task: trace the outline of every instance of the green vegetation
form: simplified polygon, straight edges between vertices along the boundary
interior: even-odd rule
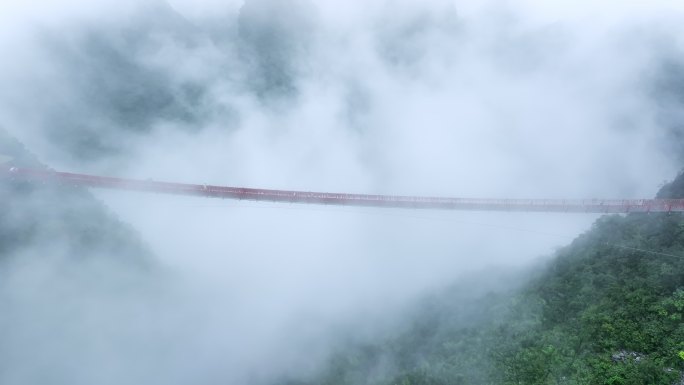
[[[70,186],[53,184],[39,184],[6,179],[0,182],[0,262],[23,257],[25,252],[31,253],[31,259],[56,255],[70,256],[74,260],[82,259],[86,260],[91,257],[118,259],[128,265],[141,267],[150,265],[151,254],[138,235],[131,227],[122,223],[86,190]],[[13,158],[12,165],[25,167],[44,168],[24,147],[0,130],[0,153]]]
[[[684,217],[680,214],[632,214],[604,216],[595,223],[592,229],[561,250],[520,287],[508,292],[493,292],[476,298],[465,295],[469,285],[459,285],[422,301],[411,326],[391,339],[343,349],[331,358],[328,367],[312,379],[283,381],[287,385],[322,384],[432,385],[452,384],[681,384],[684,369]],[[32,258],[38,256],[36,250],[64,250],[64,254],[80,258],[106,255],[144,266],[150,255],[134,231],[116,220],[86,191],[68,186],[30,184],[6,180],[0,188],[0,263],[20,256],[30,245]],[[17,164],[34,167],[42,166],[20,146],[0,132],[0,153],[14,157]],[[680,176],[657,193],[660,198],[684,197],[684,176]]]
[[[327,369],[313,380],[284,382],[288,384],[368,384],[391,385],[484,384],[681,384],[684,366],[684,219],[681,214],[632,214],[604,216],[595,223],[592,229],[561,250],[521,288],[508,293],[490,294],[478,300],[478,304],[464,305],[458,294],[468,288],[456,287],[432,298],[429,305],[420,307],[412,327],[390,340],[341,351],[332,358]],[[684,177],[680,175],[676,180],[662,189],[658,195],[662,198],[684,197]],[[463,321],[464,314],[468,314],[469,320]]]

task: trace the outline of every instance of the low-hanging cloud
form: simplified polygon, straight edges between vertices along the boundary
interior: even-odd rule
[[[681,149],[677,120],[682,91],[669,80],[682,77],[677,6],[663,2],[641,8],[562,2],[553,7],[541,2],[376,1],[359,3],[260,0],[195,2],[177,0],[168,2],[54,1],[43,10],[25,5],[6,6],[8,25],[0,34],[0,49],[11,59],[0,64],[0,123],[53,168],[142,178],[285,189],[475,197],[621,198],[648,197],[679,168]],[[73,357],[94,357],[81,366],[49,354],[38,358],[65,383],[187,383],[191,382],[266,383],[281,375],[313,372],[342,337],[372,338],[396,323],[395,316],[413,300],[468,273],[494,266],[521,266],[549,253],[587,227],[594,217],[530,214],[408,212],[232,202],[112,192],[95,192],[115,213],[138,229],[165,269],[159,285],[137,284],[140,294],[120,294],[110,286],[89,292],[92,282],[80,278],[67,282],[55,272],[68,258],[51,261],[40,280],[67,292],[75,313],[70,326],[55,321],[56,338],[33,341],[42,350],[61,352],[71,342],[78,348]],[[37,330],[25,321],[38,305],[61,300],[52,293],[8,291],[16,329],[29,334]],[[5,364],[11,383],[41,382],[28,374],[32,367]],[[10,286],[35,285],[34,268],[14,270]],[[62,309],[48,306],[39,315],[50,322],[64,316]],[[97,265],[86,270],[115,282],[120,279]],[[113,323],[104,337],[98,330],[107,318]]]

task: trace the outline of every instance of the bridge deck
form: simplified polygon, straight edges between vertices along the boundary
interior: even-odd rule
[[[165,182],[107,177],[91,175],[12,167],[0,169],[0,174],[5,177],[30,181],[53,182],[82,187],[114,189],[242,200],[310,204],[397,208],[489,211],[558,212],[590,213],[675,212],[684,212],[684,199],[594,199],[574,200],[552,199],[487,199],[361,194],[335,193],[263,189]]]

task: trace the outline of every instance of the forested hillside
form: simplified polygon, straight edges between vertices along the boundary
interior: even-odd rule
[[[52,185],[15,181],[3,177],[0,184],[0,263],[5,262],[9,259],[22,257],[22,253],[30,253],[32,257],[54,258],[58,255],[76,260],[96,258],[125,259],[124,263],[140,267],[149,266],[151,254],[138,235],[132,228],[122,223],[86,190],[69,186]],[[7,165],[40,168],[44,167],[19,143],[0,130],[0,154],[11,159]]]
[[[397,337],[380,343],[351,348],[336,355],[325,372],[309,382],[292,381],[287,384],[394,384],[398,385],[463,384],[680,384],[684,367],[684,223],[681,214],[668,214],[651,214],[611,215],[600,218],[591,229],[561,250],[541,269],[529,273],[535,277],[519,289],[509,292],[490,293],[468,303],[461,298],[469,285],[458,285],[421,303],[418,307],[413,326]],[[684,176],[680,176],[657,193],[660,198],[684,198]]]

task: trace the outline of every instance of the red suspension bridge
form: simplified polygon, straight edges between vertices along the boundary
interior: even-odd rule
[[[684,212],[684,199],[591,199],[575,200],[553,199],[486,199],[362,194],[297,191],[177,183],[118,178],[35,169],[11,167],[0,167],[0,175],[15,180],[62,184],[79,187],[113,189],[242,200],[289,203],[369,207],[456,210],[491,211],[550,212],[599,213],[617,213]]]

